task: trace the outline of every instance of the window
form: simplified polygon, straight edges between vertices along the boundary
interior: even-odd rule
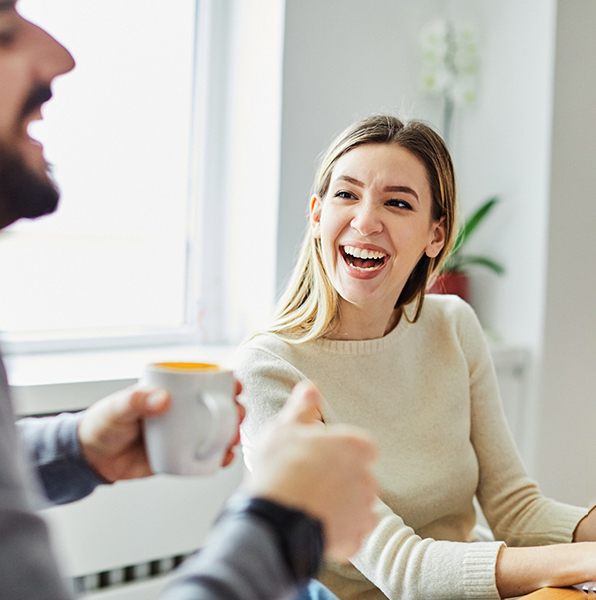
[[[18,7],[27,18],[39,23],[73,52],[78,68],[54,83],[54,97],[44,110],[44,120],[34,133],[44,144],[63,194],[58,213],[35,221],[17,223],[0,235],[0,271],[3,283],[0,298],[0,328],[8,341],[34,340],[37,348],[43,341],[154,334],[176,334],[196,328],[198,263],[193,262],[193,232],[198,226],[196,200],[192,191],[193,103],[194,62],[197,6],[195,0],[125,0],[51,0],[21,0]]]
[[[0,329],[5,352],[49,351],[169,343],[235,343],[267,323],[275,301],[281,132],[284,5],[277,0],[260,0],[256,3],[219,0],[51,0],[19,0],[22,13],[43,26],[72,51],[78,63],[75,71],[57,80],[36,136],[43,142],[63,193],[58,213],[32,222],[19,222],[0,234],[0,272],[4,280],[0,297]]]

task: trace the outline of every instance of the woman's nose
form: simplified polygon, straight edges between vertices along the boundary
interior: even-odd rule
[[[376,207],[365,204],[356,207],[356,213],[352,219],[350,226],[357,231],[360,235],[364,237],[379,233],[383,230],[383,225],[377,210]]]

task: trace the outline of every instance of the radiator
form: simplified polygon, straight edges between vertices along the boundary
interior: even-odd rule
[[[243,471],[241,457],[230,467],[209,478],[174,478],[159,476],[150,479],[118,483],[98,488],[91,496],[73,504],[48,508],[43,513],[48,523],[63,571],[72,581],[75,592],[82,597],[131,600],[138,594],[145,600],[156,597],[171,572],[186,558],[202,546],[212,523],[225,500],[239,485]]]

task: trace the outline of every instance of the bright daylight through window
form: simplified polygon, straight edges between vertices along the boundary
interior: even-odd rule
[[[53,100],[44,108],[44,121],[32,128],[32,135],[43,143],[63,194],[58,213],[33,222],[18,222],[0,235],[0,270],[3,282],[0,297],[0,330],[11,336],[39,339],[128,334],[178,330],[185,326],[187,294],[186,272],[189,241],[189,156],[191,141],[195,0],[157,1],[119,0],[20,0],[19,9],[34,22],[40,22],[72,52],[78,64],[75,70],[55,83]]]

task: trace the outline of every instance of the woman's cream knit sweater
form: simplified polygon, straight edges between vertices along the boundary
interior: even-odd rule
[[[575,527],[588,510],[548,500],[526,475],[503,414],[496,378],[484,336],[472,308],[454,296],[427,296],[419,321],[413,324],[402,318],[397,327],[381,339],[362,341],[319,340],[291,346],[274,335],[258,335],[240,349],[236,372],[245,387],[242,398],[248,407],[243,429],[243,443],[249,467],[252,443],[264,422],[277,412],[284,403],[295,383],[306,378],[316,384],[324,396],[324,422],[356,424],[372,433],[381,451],[377,472],[380,483],[379,522],[349,566],[329,564],[320,577],[342,600],[383,598],[410,599],[496,599],[495,567],[500,541],[475,541],[476,516],[473,501],[476,496],[496,539],[512,545],[539,545],[571,541]]]

